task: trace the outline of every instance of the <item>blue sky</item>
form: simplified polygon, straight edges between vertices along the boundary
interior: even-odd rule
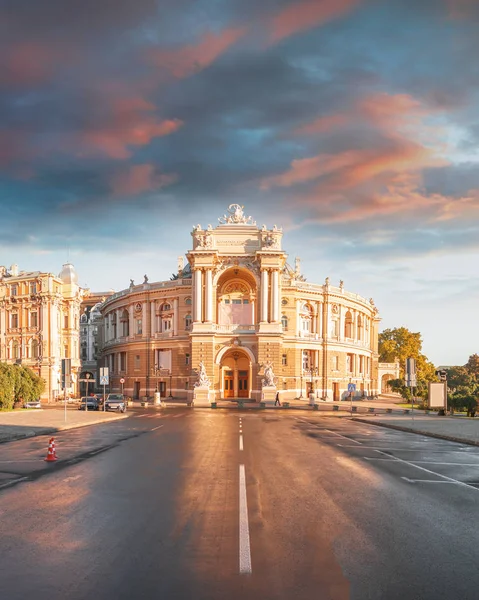
[[[169,278],[178,260],[191,246],[192,225],[215,223],[231,203],[239,203],[260,224],[284,226],[284,247],[291,257],[301,256],[304,275],[313,282],[344,280],[346,289],[374,299],[386,327],[404,326],[422,333],[424,353],[436,364],[462,364],[478,349],[479,323],[476,314],[479,296],[478,254],[479,172],[479,65],[479,3],[474,0],[188,0],[25,0],[7,1],[0,10],[0,50],[7,66],[0,75],[0,262],[6,266],[17,263],[21,269],[58,271],[67,259],[76,266],[81,284],[96,291],[127,288],[130,278],[141,281],[145,272],[151,281]]]

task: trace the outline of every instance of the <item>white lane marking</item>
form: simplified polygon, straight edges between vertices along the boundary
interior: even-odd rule
[[[28,477],[23,477],[10,481],[0,485],[0,489],[8,487],[20,482],[28,479]]]
[[[140,415],[136,418],[142,418],[149,417],[149,415],[145,414],[141,415]]]
[[[366,449],[390,451],[391,452],[418,452],[419,448],[402,448],[388,447],[384,448],[371,446],[363,446],[362,444],[361,450]],[[462,450],[435,450],[429,448],[425,450],[430,453],[438,454],[445,453],[445,454],[456,453],[465,454]],[[340,447],[351,448],[358,448],[355,446],[338,443],[339,444],[335,444]]]
[[[160,425],[156,427],[151,429],[151,431],[154,431],[164,426],[163,424],[161,425]]]
[[[479,492],[479,489],[468,484],[460,481],[456,479],[446,476],[425,468],[415,464],[409,461],[395,457],[392,457],[397,461],[408,465],[425,472],[441,478],[447,481],[458,484],[458,485],[472,489]],[[381,454],[386,454],[379,450],[375,450]]]
[[[10,463],[15,463],[34,462],[38,462],[39,459],[38,458],[36,459],[27,459],[9,460],[1,460],[0,462],[1,464]]]
[[[479,463],[457,463],[443,462],[435,461],[415,460],[411,460],[412,463],[428,464],[437,465],[454,466],[475,467],[479,467]],[[364,457],[363,459],[371,461],[384,461],[386,462],[391,460],[391,458]]]
[[[68,482],[77,480],[81,478],[80,474],[75,476],[71,476],[64,479],[63,478],[63,482]]]
[[[249,528],[248,519],[247,500],[245,474],[245,468],[244,464],[240,464],[239,467],[239,546],[239,569],[240,573],[252,573]]]
[[[323,430],[338,436],[354,443],[362,445],[362,442],[355,440],[346,436],[333,431],[328,429],[323,429]]]
[[[446,484],[455,484],[455,482],[451,481],[434,480],[414,479],[409,478],[404,476],[400,478],[410,483],[425,483]]]
[[[244,436],[240,435],[239,440],[239,450],[242,451],[243,451],[243,437]]]

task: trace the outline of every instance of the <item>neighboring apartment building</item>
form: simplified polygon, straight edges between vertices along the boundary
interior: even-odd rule
[[[61,359],[70,357],[72,368],[72,386],[67,390],[67,394],[76,395],[80,365],[79,348],[79,320],[82,291],[78,285],[78,277],[72,264],[66,263],[57,277],[51,273],[37,271],[33,272],[18,271],[18,265],[12,265],[9,269],[0,265],[0,361],[28,366],[46,381],[46,388],[42,397],[43,401],[55,401],[61,394]]]
[[[299,258],[293,269],[286,261],[287,255],[282,249],[282,228],[258,227],[239,205],[230,205],[228,214],[221,217],[219,226],[203,228],[199,225],[192,230],[193,248],[187,253],[188,265],[180,256],[177,279],[150,284],[146,275],[143,284],[134,285],[107,298],[99,307],[103,318],[102,365],[109,367],[111,390],[120,390],[120,379],[124,380],[124,392],[135,398],[152,395],[157,387],[162,394],[191,399],[201,362],[211,383],[211,398],[245,398],[260,399],[265,366],[272,365],[275,385],[282,393],[282,398],[306,397],[311,390],[319,398],[341,399],[347,396],[348,383],[356,384],[356,395],[378,393],[378,327],[380,320],[375,303],[345,289],[342,280],[338,287],[332,286],[328,276],[323,284],[307,283],[300,272]]]
[[[86,289],[81,305],[80,330],[80,347],[81,371],[79,390],[81,396],[100,390],[98,370],[98,361],[100,357],[101,337],[101,324],[102,318],[100,310],[100,305],[106,298],[114,293],[113,291],[93,293]]]

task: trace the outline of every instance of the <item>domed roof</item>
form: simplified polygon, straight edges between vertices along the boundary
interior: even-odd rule
[[[59,278],[66,284],[78,284],[78,276],[73,265],[70,263],[65,263],[62,268],[61,272],[59,274]]]

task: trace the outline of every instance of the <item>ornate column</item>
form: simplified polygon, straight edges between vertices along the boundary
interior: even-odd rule
[[[268,291],[269,278],[267,269],[262,269],[261,272],[261,322],[269,322],[268,313],[268,298],[269,296]]]
[[[300,299],[296,299],[296,337],[300,336],[301,334],[301,329],[300,310]]]
[[[151,330],[150,334],[152,335],[156,333],[156,304],[153,300],[150,304],[150,316]]]
[[[205,321],[209,323],[213,321],[213,289],[212,272],[211,268],[207,268],[205,272]]]
[[[272,272],[272,322],[278,323],[280,319],[279,316],[279,272],[276,268]]]
[[[178,310],[178,300],[176,297],[173,302],[173,312],[174,310],[173,317],[173,335],[176,336],[178,335],[178,317],[179,319]]]
[[[194,271],[194,284],[195,288],[194,293],[194,316],[193,318],[194,322],[202,322],[202,273],[201,269],[197,268]]]
[[[128,309],[129,315],[129,337],[133,337],[135,332],[134,327],[134,308],[133,304],[129,306],[129,311]]]
[[[148,335],[147,326],[147,312],[148,308],[146,302],[143,302],[142,305],[142,336],[146,336]]]
[[[321,338],[323,334],[322,329],[322,303],[318,302],[316,306],[316,334],[317,332]]]

